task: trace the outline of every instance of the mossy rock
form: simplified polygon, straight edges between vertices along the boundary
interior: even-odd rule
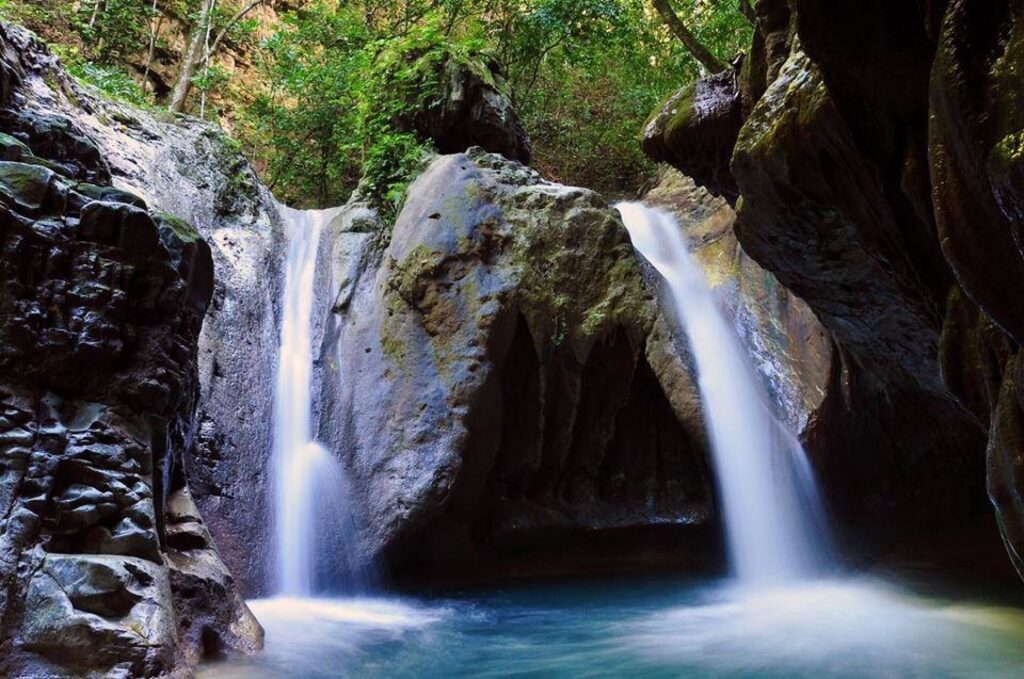
[[[26,158],[32,156],[32,153],[28,146],[17,139],[7,134],[0,132],[0,160],[7,161],[21,161]]]
[[[18,162],[0,161],[0,194],[4,201],[21,209],[33,212],[40,210],[45,203],[54,175],[52,171],[41,166]]]
[[[166,212],[157,209],[150,214],[160,229],[162,237],[166,234],[172,236],[183,243],[193,243],[201,239],[201,236],[196,228],[189,222],[181,218]]]
[[[83,182],[79,182],[73,187],[75,191],[93,200],[108,202],[124,203],[143,210],[148,209],[146,202],[140,197],[132,193],[110,186],[100,186]]]

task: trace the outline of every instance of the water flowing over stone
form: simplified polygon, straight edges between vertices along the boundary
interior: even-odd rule
[[[812,473],[800,443],[778,423],[765,404],[751,368],[732,330],[721,314],[699,268],[689,256],[679,228],[672,216],[637,203],[622,203],[618,207],[635,247],[666,280],[677,313],[687,335],[697,366],[701,396],[711,443],[732,561],[741,583],[755,586],[772,585],[801,579],[812,574],[827,551],[823,516]]]
[[[281,206],[280,210],[289,241],[285,264],[285,281],[280,353],[274,411],[274,451],[276,558],[278,593],[290,596],[309,596],[313,594],[317,563],[317,520],[330,505],[337,505],[337,495],[344,490],[337,463],[323,446],[313,440],[312,429],[313,324],[312,315],[316,294],[315,281],[317,254],[324,225],[336,211],[301,211]]]

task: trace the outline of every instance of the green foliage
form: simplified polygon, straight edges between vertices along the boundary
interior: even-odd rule
[[[139,51],[141,45],[146,45],[149,21],[152,17],[152,6],[143,0],[96,0],[95,2],[67,3],[70,7],[71,24],[86,44],[91,46],[94,59],[100,62],[109,64],[122,60]]]
[[[518,65],[509,67],[517,97],[517,108],[535,145],[535,165],[546,174],[566,183],[581,184],[613,195],[634,193],[654,170],[636,142],[645,119],[666,95],[702,75],[700,65],[659,22],[646,2],[639,0],[588,0],[582,4],[566,0],[538,0],[536,12],[520,16],[520,24],[532,22],[543,28],[515,34],[516,41],[528,41],[511,52]],[[726,62],[751,41],[752,29],[733,1],[679,0],[675,9],[706,47]],[[586,14],[585,29],[560,24],[573,23],[572,9]]]
[[[407,34],[388,38],[377,34],[362,12],[349,7],[334,8],[321,3],[285,17],[283,25],[263,46],[263,68],[272,86],[269,93],[258,96],[246,111],[242,135],[254,148],[276,192],[290,202],[307,205],[325,205],[343,201],[358,185],[367,200],[388,212],[396,210],[407,183],[420,166],[427,144],[401,125],[404,119],[431,101],[442,64],[453,54],[439,39],[438,27],[433,22],[413,27]]]
[[[99,2],[75,2],[71,0],[53,0],[30,2],[0,0],[0,16],[27,26],[48,40],[51,48],[60,58],[70,73],[82,82],[96,87],[111,97],[139,105],[149,104],[149,99],[137,82],[130,76],[125,64],[131,55],[139,53],[147,43],[152,9],[151,3],[140,0],[103,0]]]
[[[435,103],[444,66],[450,59],[494,62],[507,74],[516,107],[534,144],[536,167],[552,178],[617,194],[635,191],[653,169],[640,151],[636,136],[647,116],[665,95],[700,75],[700,66],[665,28],[643,0],[406,0],[392,3],[318,1],[286,17],[284,25],[262,46],[263,68],[271,90],[248,107],[242,134],[278,194],[296,203],[314,205],[340,202],[358,185],[375,204],[391,207],[429,143],[409,133],[408,117]],[[749,43],[752,29],[732,0],[677,0],[676,9],[699,38],[724,61],[730,61],[741,46]]]
[[[491,64],[508,79],[493,82],[507,87],[534,148],[534,165],[550,178],[619,195],[634,192],[654,170],[640,151],[637,136],[648,115],[664,97],[701,75],[701,68],[643,0],[314,0],[276,5],[279,22],[267,27],[255,12],[232,26],[224,43],[250,52],[258,70],[243,82],[215,62],[199,68],[192,83],[211,111],[237,135],[258,171],[280,197],[297,205],[320,206],[342,202],[356,189],[385,211],[397,210],[405,186],[421,165],[431,142],[410,132],[416,114],[438,103],[446,65],[453,61],[489,65],[474,70],[488,78]],[[115,97],[138,103],[146,101],[125,66],[144,62],[153,17],[152,0],[0,0],[0,15],[27,24],[50,41],[63,45],[62,54],[75,75]],[[739,0],[672,0],[674,10],[700,41],[724,63],[750,43],[752,27],[738,10]],[[177,43],[165,31],[158,39],[163,50],[182,44],[190,27],[203,23],[204,0],[161,0],[156,11],[185,27]],[[242,4],[242,0],[219,0],[210,20],[211,35],[219,34]]]
[[[25,25],[30,27],[43,24],[51,19],[53,15],[53,10],[44,3],[28,2],[21,0],[0,0],[0,18],[16,23]]]
[[[150,98],[133,78],[121,67],[117,65],[98,63],[86,60],[76,46],[52,45],[51,50],[58,56],[69,73],[81,82],[95,87],[111,98],[130,103],[139,106],[147,106],[151,104]]]
[[[221,65],[212,62],[208,67],[202,69],[193,76],[192,81],[193,85],[198,91],[207,93],[218,90],[230,82],[230,75]]]
[[[141,106],[150,104],[149,96],[141,88],[137,82],[118,66],[98,64],[93,62],[82,62],[84,63],[70,65],[67,70],[79,80],[96,87],[110,97]]]

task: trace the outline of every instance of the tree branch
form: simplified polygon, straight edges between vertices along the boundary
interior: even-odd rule
[[[680,19],[671,7],[668,0],[651,0],[655,9],[673,33],[683,44],[693,57],[699,62],[711,73],[717,73],[725,70],[726,66],[713,55],[707,48],[702,45]]]
[[[748,21],[752,25],[756,27],[757,23],[756,14],[753,8],[749,3],[748,0],[739,0],[739,11]]]
[[[253,0],[237,11],[228,21],[218,34],[211,45],[209,54],[211,56],[216,53],[220,43],[231,29],[247,14],[258,6],[264,3],[267,0]]]

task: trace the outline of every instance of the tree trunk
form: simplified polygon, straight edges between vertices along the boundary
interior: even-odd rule
[[[158,8],[158,0],[153,0],[151,10],[151,14],[149,23],[150,27],[150,33],[147,54],[147,58],[143,75],[143,88],[149,87],[149,76],[155,55],[157,36],[161,26],[163,17]]]
[[[655,9],[673,33],[683,44],[693,57],[711,73],[717,73],[725,70],[726,65],[717,59],[707,48],[702,45],[679,18],[672,8],[667,0],[651,0]]]
[[[232,16],[216,36],[206,51],[208,39],[208,24],[212,19],[211,15],[215,0],[205,0],[202,18],[193,29],[189,39],[189,46],[183,59],[178,78],[175,83],[168,107],[171,111],[182,112],[192,85],[192,79],[201,62],[208,61],[217,51],[221,43],[231,29],[250,12],[267,0],[251,0]]]
[[[168,105],[168,109],[173,112],[179,113],[183,112],[192,84],[192,79],[203,58],[208,23],[211,19],[210,15],[212,11],[214,0],[204,0],[202,12],[199,19],[193,27],[189,37],[187,48],[183,55],[177,78],[174,85]]]

